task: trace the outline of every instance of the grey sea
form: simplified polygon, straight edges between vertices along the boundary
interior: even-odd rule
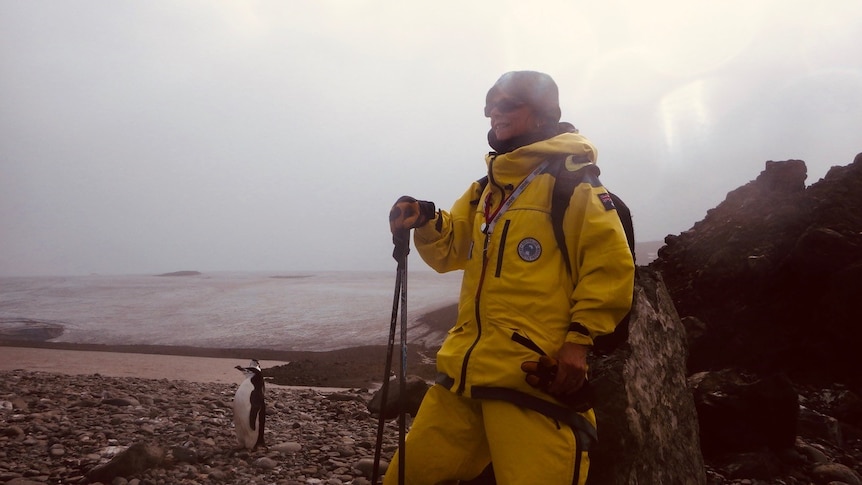
[[[388,272],[289,272],[269,273],[243,272],[205,273],[182,276],[135,275],[120,276],[0,277],[0,331],[26,327],[49,327],[62,334],[50,340],[57,342],[121,345],[176,345],[218,348],[257,348],[320,351],[364,345],[386,344],[390,328],[395,286],[395,270]],[[408,321],[408,341],[413,333],[421,339],[440,339],[441,335],[430,335],[420,324],[424,314],[457,303],[461,272],[439,275],[428,271],[408,272],[406,316]]]

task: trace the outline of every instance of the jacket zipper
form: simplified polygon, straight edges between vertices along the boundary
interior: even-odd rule
[[[459,396],[464,393],[466,386],[466,382],[467,369],[471,354],[477,345],[482,335],[482,327],[480,313],[480,306],[481,294],[488,264],[488,249],[491,233],[485,233],[482,254],[482,267],[474,301],[474,309],[477,328],[477,334],[475,339],[466,352],[462,364],[458,388],[456,392]],[[499,188],[502,199],[500,203],[502,204],[505,199],[505,188],[499,185],[495,179],[493,173],[493,167],[496,156],[489,161],[488,172],[489,184]],[[488,200],[484,201],[487,205]]]
[[[474,309],[477,328],[477,334],[474,341],[466,352],[463,360],[462,365],[458,388],[456,392],[459,396],[465,392],[467,369],[469,360],[472,353],[481,338],[482,328],[480,313],[480,306],[481,294],[488,264],[488,250],[490,234],[485,234],[482,255],[482,268],[478,285],[474,301]]]

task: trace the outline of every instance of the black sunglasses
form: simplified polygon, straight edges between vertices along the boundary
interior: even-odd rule
[[[524,106],[527,103],[511,98],[503,98],[495,103],[486,105],[484,109],[484,113],[485,117],[490,117],[491,111],[495,108],[501,113],[510,113]]]

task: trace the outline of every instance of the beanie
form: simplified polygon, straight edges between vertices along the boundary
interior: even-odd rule
[[[491,88],[486,95],[486,107],[490,102],[491,98],[499,92],[525,103],[538,115],[554,123],[558,123],[561,117],[558,88],[553,79],[547,74],[534,71],[511,71],[502,75]]]

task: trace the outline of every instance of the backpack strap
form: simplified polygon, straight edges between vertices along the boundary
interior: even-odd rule
[[[614,193],[608,192],[615,206],[623,227],[630,250],[634,261],[636,262],[634,230],[632,220],[631,212],[627,205]]]
[[[571,263],[566,243],[563,220],[571,199],[575,186],[586,181],[593,186],[601,186],[598,176],[601,170],[585,155],[569,155],[564,157],[553,158],[547,170],[555,179],[552,195],[551,210],[550,216],[556,241],[560,249],[568,273],[571,274]],[[628,244],[634,259],[635,256],[635,241],[630,209],[615,193],[607,192],[616,209],[623,226]],[[477,180],[479,185],[478,196],[480,197],[489,180],[487,175]],[[472,202],[479,204],[478,198]]]
[[[489,177],[490,176],[486,175],[476,181],[479,186],[477,191],[477,195],[475,200],[471,200],[471,204],[478,204],[482,194],[485,188],[489,182]]]
[[[570,155],[566,157],[554,160],[548,170],[555,178],[552,194],[551,209],[551,221],[556,241],[561,252],[568,273],[572,274],[572,269],[563,228],[563,220],[571,199],[575,186],[581,183],[586,182],[594,186],[600,185],[598,178],[600,171],[598,167],[590,161],[589,157]]]

